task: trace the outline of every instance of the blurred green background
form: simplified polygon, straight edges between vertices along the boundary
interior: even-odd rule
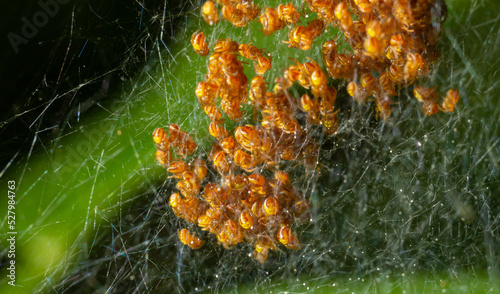
[[[341,130],[337,139],[323,139],[325,171],[312,176],[299,176],[294,184],[303,188],[311,202],[314,221],[303,228],[304,249],[300,253],[279,252],[271,265],[259,266],[248,257],[249,248],[243,246],[226,253],[213,241],[199,252],[190,252],[177,243],[175,232],[181,225],[164,204],[174,184],[166,176],[166,171],[155,163],[151,134],[155,127],[176,123],[185,131],[193,133],[200,144],[197,154],[204,157],[212,141],[206,131],[208,120],[198,105],[193,89],[206,73],[206,58],[195,55],[189,44],[191,34],[198,29],[204,30],[210,44],[225,36],[266,49],[273,57],[273,68],[265,78],[270,84],[290,62],[288,56],[303,61],[307,55],[320,62],[320,44],[338,34],[331,28],[307,53],[286,47],[280,41],[288,38],[286,29],[264,39],[256,22],[241,30],[224,21],[210,28],[199,17],[199,3],[150,1],[139,2],[119,1],[69,1],[16,55],[8,43],[3,45],[2,98],[8,108],[1,116],[1,194],[7,196],[7,181],[16,180],[16,288],[6,285],[7,241],[7,197],[0,197],[2,266],[0,272],[0,293],[59,292],[81,293],[106,292],[114,293],[175,291],[180,292],[241,290],[319,292],[339,291],[422,292],[449,289],[458,292],[486,292],[498,286],[499,260],[499,124],[498,55],[500,51],[498,8],[496,1],[457,1],[448,1],[448,18],[444,25],[440,46],[443,56],[425,85],[437,85],[442,94],[450,87],[459,89],[462,97],[455,112],[426,118],[421,115],[418,103],[405,90],[394,108],[393,121],[388,124],[375,120],[373,108],[353,104],[341,90]],[[10,4],[3,21],[3,35],[21,30],[23,16],[30,17],[40,9],[34,0],[28,6]],[[219,282],[212,272],[223,277],[229,273],[228,282]],[[276,7],[278,2],[266,1],[260,5]],[[425,275],[426,270],[435,273],[435,278]]]

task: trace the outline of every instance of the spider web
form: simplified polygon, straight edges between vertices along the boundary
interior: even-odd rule
[[[83,293],[242,292],[337,292],[442,291],[459,284],[458,292],[498,290],[500,257],[499,118],[498,66],[500,15],[494,1],[447,1],[448,13],[440,41],[441,60],[432,67],[431,77],[418,83],[437,87],[441,93],[455,87],[462,94],[455,112],[424,117],[417,100],[412,97],[412,86],[401,90],[389,122],[377,121],[373,103],[362,105],[353,102],[345,90],[345,81],[332,81],[339,91],[339,134],[332,138],[316,135],[322,147],[317,171],[307,173],[302,166],[288,165],[286,169],[293,177],[293,184],[310,200],[311,220],[299,228],[300,251],[274,250],[264,265],[251,258],[252,246],[243,243],[227,251],[213,237],[175,217],[167,202],[175,188],[175,183],[154,161],[154,145],[150,137],[154,128],[176,123],[186,132],[194,133],[199,144],[196,155],[206,159],[212,140],[206,131],[209,122],[196,100],[193,89],[206,73],[206,58],[194,55],[189,40],[192,33],[202,28],[211,44],[224,37],[266,48],[273,58],[273,68],[265,77],[269,83],[282,74],[283,68],[293,63],[288,57],[304,62],[307,55],[321,63],[321,43],[339,35],[332,29],[313,44],[313,49],[305,52],[287,48],[280,42],[287,39],[287,28],[263,39],[256,22],[237,30],[224,20],[211,28],[198,16],[202,2],[116,1],[103,4],[89,0],[61,5],[59,13],[14,56],[9,43],[3,56],[13,56],[5,61],[5,98],[10,108],[1,116],[2,150],[2,190],[9,179],[17,181],[16,207],[18,235],[18,291]],[[176,231],[186,226],[202,235],[207,243],[197,251],[180,244]],[[23,24],[16,21],[24,15],[29,18],[39,9],[32,1],[31,10],[9,9],[16,22],[5,27],[17,33]],[[2,285],[6,284],[7,249],[2,249]],[[2,248],[6,248],[7,216],[2,219]],[[264,0],[259,7],[276,7],[278,3]],[[2,212],[8,201],[0,199]],[[250,116],[240,123],[254,122]],[[249,66],[245,72],[252,77]]]

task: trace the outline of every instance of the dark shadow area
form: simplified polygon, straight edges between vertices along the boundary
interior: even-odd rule
[[[183,14],[190,6],[189,2],[180,0],[168,1],[104,1],[34,0],[5,4],[0,20],[1,50],[0,74],[2,110],[0,114],[0,135],[2,139],[0,146],[0,165],[2,169],[16,156],[23,155],[36,146],[39,137],[49,138],[63,134],[63,130],[79,120],[82,115],[102,101],[123,89],[150,58],[151,52],[169,44],[176,29],[182,22]]]

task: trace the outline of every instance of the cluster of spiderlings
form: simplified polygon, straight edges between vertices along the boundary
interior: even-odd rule
[[[306,25],[298,25],[300,13],[291,3],[279,5],[277,9],[266,7],[259,18],[264,35],[268,35],[287,26],[297,25],[289,29],[287,44],[291,47],[310,50],[315,39],[322,34],[330,24],[342,31],[346,41],[353,50],[353,54],[337,53],[337,42],[331,40],[323,44],[323,60],[329,75],[335,79],[344,79],[349,82],[348,92],[357,102],[366,103],[371,96],[376,103],[379,115],[385,120],[389,119],[391,112],[391,97],[396,96],[398,88],[410,85],[428,74],[430,64],[436,61],[439,55],[436,48],[437,40],[440,34],[440,24],[446,16],[446,7],[443,1],[437,0],[412,1],[408,0],[360,0],[346,1],[328,0],[324,1],[306,0],[309,9],[318,16]],[[442,103],[438,103],[437,95],[415,97],[422,103],[422,112],[427,115],[435,114],[440,110],[446,112],[453,110],[459,95],[455,89],[444,98]],[[214,3],[207,1],[204,6],[210,6],[212,15],[217,15],[217,10]],[[233,0],[231,5],[249,5],[254,7],[252,2]],[[226,19],[242,19],[237,15],[223,14]],[[425,94],[435,92],[435,90],[420,87]],[[203,9],[202,14],[209,24],[215,23],[206,18]],[[245,17],[245,24],[253,18]]]
[[[356,0],[350,5],[344,2],[336,4],[332,21],[344,34],[345,40],[353,48],[353,54],[337,54],[336,45],[335,41],[327,41],[323,46],[323,59],[331,77],[345,79],[350,82],[348,86],[348,92],[358,102],[364,103],[372,96],[376,102],[379,115],[385,120],[389,118],[391,111],[392,97],[397,95],[397,88],[408,86],[428,74],[430,63],[435,62],[438,56],[436,45],[440,30],[435,21],[440,21],[445,15],[446,7],[442,1],[423,0],[419,1],[398,0],[390,1],[378,1]],[[419,98],[415,95],[423,103],[422,112],[427,115],[435,114],[438,110],[451,111],[455,105],[444,101],[442,106],[437,104],[437,95]],[[308,3],[313,12],[318,10],[313,1]],[[353,13],[358,20],[354,22],[350,14]],[[458,98],[458,92],[453,89],[454,97]],[[326,17],[318,12],[320,17]],[[430,91],[421,91],[426,94]]]
[[[267,91],[266,83],[261,75],[271,67],[271,58],[260,49],[248,44],[240,44],[229,39],[218,40],[214,48],[214,52],[209,58],[206,78],[197,85],[196,94],[203,109],[210,119],[209,133],[216,139],[210,157],[214,168],[220,176],[220,183],[208,183],[199,197],[202,182],[207,172],[204,162],[187,164],[181,160],[167,162],[158,160],[179,180],[176,186],[180,193],[172,193],[170,203],[175,215],[215,235],[224,248],[229,248],[241,242],[251,243],[254,248],[254,258],[263,263],[267,258],[269,250],[274,250],[280,244],[290,249],[299,249],[299,242],[291,227],[307,219],[308,205],[298,189],[294,188],[288,175],[277,167],[279,161],[299,161],[309,168],[315,167],[319,150],[318,145],[296,119],[296,107],[287,90],[295,80],[286,76],[280,79],[272,93]],[[326,85],[325,75],[316,63],[309,62],[298,66],[299,72],[297,76],[304,86],[312,87],[314,95],[329,96],[331,109],[336,92]],[[259,125],[239,125],[232,135],[223,125],[222,113],[216,105],[220,97],[220,109],[232,120],[238,120],[245,114],[239,109],[242,102],[252,102],[256,110],[261,112],[262,120]],[[249,94],[247,90],[248,83],[239,55],[256,62],[254,68],[257,74],[252,81]],[[195,249],[204,245],[200,239],[184,229],[179,232],[180,241]],[[256,170],[273,170],[274,179],[268,179]],[[160,142],[158,133],[165,137],[162,129],[156,129],[153,135],[155,142]],[[195,33],[192,40],[198,40],[201,33]],[[195,172],[202,167],[204,172]],[[198,53],[200,47],[193,46]],[[327,99],[321,105],[326,107]],[[316,74],[324,79],[316,79]]]
[[[218,2],[223,5],[222,9],[222,13],[223,17],[237,27],[244,27],[252,20],[258,17],[260,10],[252,1],[223,0],[219,0]]]
[[[172,158],[172,148],[176,149],[176,154],[184,158],[193,153],[197,146],[195,142],[190,136],[190,135],[180,130],[179,126],[175,124],[170,124],[168,131],[168,136],[163,128],[158,128],[154,130],[153,135],[153,140],[156,144],[157,150],[155,155],[157,160],[161,165],[165,167],[171,162]]]
[[[250,44],[240,44],[239,49],[242,56],[246,58],[254,61],[254,70],[258,75],[262,75],[266,73],[270,69],[272,65],[272,58],[268,55],[265,54],[263,49],[260,49]]]
[[[285,25],[295,25],[299,20],[300,14],[294,6],[290,3],[285,5],[281,4],[276,9],[267,7],[264,12],[260,15],[259,20],[263,27],[261,31],[263,32],[265,36],[270,35],[277,30],[281,30]]]
[[[310,89],[314,99],[310,97],[307,93],[302,95],[300,99],[301,110],[306,113],[307,120],[310,124],[323,126],[323,132],[328,135],[332,135],[336,133],[338,129],[338,125],[337,114],[339,110],[335,110],[334,104],[336,99],[337,93],[336,89],[327,85],[327,77],[318,64],[313,59],[309,58],[310,61],[302,64],[296,61],[296,65],[292,65],[284,70],[284,76],[277,78],[275,89],[287,89],[292,86],[294,82],[298,82],[299,85],[307,89]]]
[[[291,184],[288,174],[281,171],[276,171],[273,179],[266,179],[263,175],[256,173],[227,174],[219,185],[214,183],[206,184],[202,198],[210,206],[203,214],[198,217],[198,225],[203,229],[215,235],[220,243],[228,250],[237,244],[246,241],[254,246],[254,258],[260,262],[264,262],[268,255],[268,251],[276,249],[279,243],[291,249],[299,249],[298,238],[291,231],[291,225],[307,218],[308,210],[307,202],[300,196],[298,192]]]
[[[256,170],[247,166],[248,162],[256,164],[252,156],[259,153],[254,151],[250,155],[240,148],[255,150],[255,143],[260,147],[267,145],[270,150],[270,143],[264,143],[252,125],[240,127],[234,132],[236,140],[228,135],[215,145],[211,157],[215,168],[221,176],[221,183],[208,183],[199,197],[201,186],[208,172],[205,162],[198,158],[189,164],[179,159],[166,162],[166,157],[156,157],[160,163],[168,166],[167,170],[172,174],[171,178],[179,179],[176,186],[180,193],[174,192],[170,197],[169,203],[176,216],[215,235],[221,244],[228,249],[239,243],[246,241],[254,246],[254,258],[260,262],[265,262],[269,251],[277,248],[280,243],[290,249],[299,249],[299,241],[290,228],[295,224],[308,219],[308,205],[306,200],[301,197],[299,191],[291,185],[290,177],[286,172],[275,170],[273,179],[266,179],[262,174],[248,171]],[[177,147],[177,154],[183,157],[192,154],[196,146],[189,135],[179,130],[176,125],[170,125],[170,134],[167,138],[163,129],[159,128],[154,131],[153,138],[159,149],[168,155],[171,147]],[[202,248],[203,240],[190,233],[188,229],[183,228],[177,233],[181,242],[194,249]],[[243,156],[243,161],[238,157],[243,153],[250,157]],[[238,166],[247,173],[236,170]]]
[[[254,247],[254,259],[264,263],[270,250],[276,250],[280,244],[290,249],[300,249],[299,240],[291,230],[308,218],[309,205],[299,190],[291,185],[291,178],[279,168],[286,162],[295,161],[310,169],[316,168],[320,145],[311,137],[311,129],[300,124],[297,118],[304,115],[308,124],[320,126],[325,135],[335,135],[339,126],[335,104],[338,90],[328,85],[328,76],[348,81],[347,91],[357,102],[366,103],[372,96],[377,106],[378,115],[387,121],[391,113],[391,97],[396,96],[400,87],[411,85],[428,74],[430,63],[435,62],[439,55],[436,49],[439,26],[435,23],[442,21],[446,10],[445,4],[437,0],[410,1],[406,0],[356,0],[343,2],[334,0],[306,0],[309,9],[318,16],[306,25],[298,25],[301,13],[290,3],[273,8],[265,8],[259,19],[265,37],[289,25],[288,41],[282,41],[290,47],[306,50],[311,49],[315,40],[331,25],[341,30],[353,53],[339,53],[337,41],[329,40],[322,45],[322,56],[327,74],[313,58],[303,63],[296,62],[285,69],[282,76],[275,79],[273,88],[270,92],[263,76],[272,66],[272,57],[261,48],[227,39],[217,41],[208,62],[208,71],[205,77],[196,87],[196,95],[201,106],[210,119],[209,132],[215,139],[209,158],[219,176],[218,183],[208,183],[201,189],[208,171],[204,161],[199,159],[189,163],[179,160],[172,161],[171,147],[176,149],[178,155],[185,158],[197,147],[191,137],[174,125],[169,127],[170,136],[166,137],[163,129],[157,129],[153,135],[157,148],[157,160],[178,179],[177,188],[180,192],[171,194],[170,204],[176,216],[213,234],[226,249],[245,241]],[[220,0],[223,17],[237,27],[243,27],[258,17],[260,10],[252,1]],[[449,90],[442,103],[438,105],[436,89],[416,86],[413,93],[422,104],[423,114],[430,115],[439,111],[452,112],[460,96],[456,90]],[[245,114],[241,109],[242,103],[250,103],[254,109],[255,125],[239,125],[232,133],[225,128],[222,111],[233,121],[239,121]],[[208,0],[202,7],[201,15],[211,26],[221,20],[215,3]],[[203,33],[196,32],[190,40],[196,54],[207,56],[210,50]],[[183,228],[177,233],[181,242],[195,249],[203,247],[204,241]],[[240,56],[253,61],[255,76],[249,85]],[[295,82],[309,91],[300,97],[292,97],[288,90]],[[263,174],[273,174],[274,178],[266,178]]]
[[[244,57],[256,61],[254,68],[257,74],[264,74],[262,63],[258,58],[271,59],[258,48],[226,39],[218,42],[209,61],[207,79],[199,84],[196,92],[201,103],[210,119],[209,132],[216,140],[210,156],[214,167],[223,180],[221,185],[210,184],[205,187],[203,198],[211,207],[198,220],[198,225],[216,235],[219,241],[227,248],[244,241],[254,245],[254,258],[260,262],[265,262],[269,250],[276,249],[279,243],[290,249],[299,249],[298,239],[291,231],[291,227],[299,221],[305,219],[308,209],[307,202],[300,196],[300,192],[291,186],[288,175],[275,167],[276,163],[282,160],[297,160],[309,167],[315,166],[318,149],[317,145],[302,128],[295,117],[295,108],[291,102],[286,88],[276,86],[273,93],[267,91],[265,81],[261,75],[256,75],[251,81],[250,94],[246,92],[235,95],[236,91],[231,90],[233,100],[243,102],[239,97],[248,97],[263,117],[260,125],[246,125],[237,127],[233,135],[225,129],[219,115],[211,115],[219,112],[215,104],[216,96],[206,97],[205,88],[209,87],[221,97],[221,109],[234,121],[235,116],[224,110],[223,105],[225,97],[223,93],[228,92],[229,83],[223,83],[231,74],[224,70],[219,70],[220,75],[213,75],[218,56],[219,67],[224,67],[226,55],[231,55],[236,69],[238,62],[238,52]],[[258,169],[274,169],[275,179],[267,179],[259,173],[254,173]],[[207,111],[206,100],[211,101],[211,111]],[[246,76],[242,73],[241,80],[247,84]]]
[[[240,109],[241,103],[245,101],[247,96],[248,79],[244,73],[242,63],[238,60],[239,44],[229,39],[223,39],[218,41],[214,48],[215,52],[209,57],[208,72],[206,75],[206,80],[199,83],[196,89],[196,94],[201,105],[211,120],[221,124],[222,113],[215,107],[215,101],[217,97],[221,97],[221,110],[225,113],[233,120],[237,120],[243,117],[244,113]]]

